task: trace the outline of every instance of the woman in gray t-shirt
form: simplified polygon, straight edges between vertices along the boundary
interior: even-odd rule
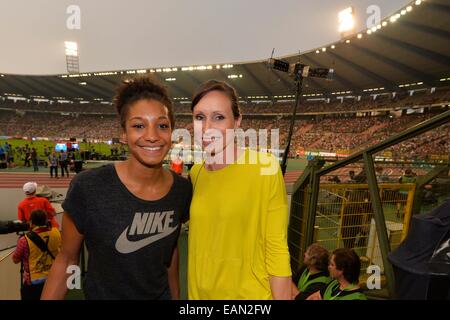
[[[174,123],[174,119],[171,102],[165,89],[149,78],[137,78],[123,84],[118,89],[115,101],[121,124],[121,142],[128,145],[129,156],[127,160],[80,173],[72,181],[63,205],[64,212],[63,225],[63,248],[54,263],[42,295],[42,299],[63,299],[67,291],[67,280],[70,274],[65,271],[71,266],[77,266],[81,245],[85,241],[89,252],[88,267],[84,288],[86,299],[179,299],[177,242],[181,223],[187,220],[192,192],[190,183],[185,179],[163,168],[163,161],[171,147],[171,135]]]

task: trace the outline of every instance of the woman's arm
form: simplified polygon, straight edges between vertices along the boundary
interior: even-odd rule
[[[269,280],[272,293],[272,296],[274,300],[292,300],[291,287],[291,285],[292,281],[290,276],[288,277],[271,276]]]
[[[172,300],[179,300],[180,298],[179,277],[179,258],[178,245],[174,250],[172,257],[170,266],[168,269],[168,278],[169,286],[172,298]]]
[[[64,299],[68,289],[66,281],[70,275],[67,272],[67,268],[72,265],[78,265],[80,250],[84,237],[83,235],[79,233],[68,213],[64,212],[62,224],[62,250],[57,256],[53,264],[48,278],[46,281],[41,298],[43,300],[60,300]]]
[[[265,255],[266,269],[269,275],[269,280],[273,299],[280,300],[292,300],[292,289],[291,284],[292,282],[289,252],[287,242],[288,214],[288,207],[286,194],[283,177],[281,171],[277,162],[278,171],[270,176],[271,182],[271,187],[269,191],[269,199],[265,235]],[[273,158],[271,161],[278,161]]]
[[[294,300],[300,292],[297,286],[294,282],[293,280],[291,283],[291,296],[292,300]]]

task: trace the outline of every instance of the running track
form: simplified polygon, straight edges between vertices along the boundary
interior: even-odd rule
[[[34,181],[40,185],[46,185],[51,188],[68,188],[69,184],[71,180],[74,175],[72,173],[69,178],[64,177],[64,178],[59,177],[58,179],[50,178],[48,173],[12,173],[0,172],[0,189],[5,188],[22,188],[23,184],[30,181]],[[287,172],[284,178],[286,184],[290,184],[295,182],[298,178],[301,175],[302,171],[290,171],[292,172]]]

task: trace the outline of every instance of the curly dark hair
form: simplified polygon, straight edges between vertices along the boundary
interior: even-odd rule
[[[173,130],[175,122],[172,103],[169,97],[167,89],[150,77],[146,76],[124,80],[123,83],[117,88],[114,102],[120,121],[121,126],[124,130],[129,108],[131,105],[140,100],[155,100],[167,107],[170,122]]]

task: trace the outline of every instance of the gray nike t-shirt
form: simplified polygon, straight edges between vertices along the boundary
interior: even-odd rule
[[[187,221],[192,193],[192,188],[189,181],[173,173],[174,181],[169,193],[158,201],[146,201],[134,196],[120,180],[113,164],[80,173],[72,180],[62,207],[72,218],[78,231],[84,235],[87,248],[89,253],[87,273],[84,288],[86,299],[157,299],[168,290],[167,268],[170,264],[171,258],[178,239],[181,222]]]

